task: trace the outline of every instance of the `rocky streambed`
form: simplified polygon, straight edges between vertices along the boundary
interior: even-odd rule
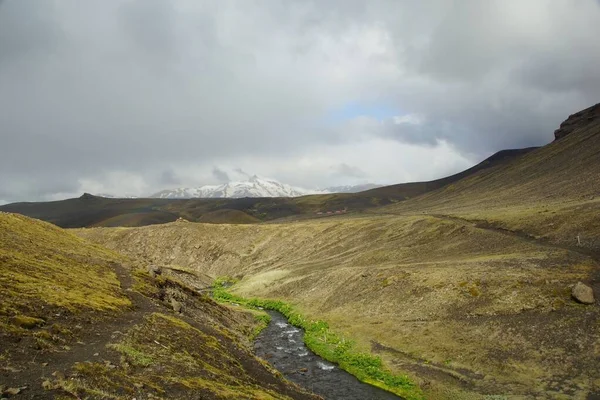
[[[400,397],[371,385],[360,382],[357,378],[336,366],[326,361],[309,350],[303,342],[304,331],[291,325],[282,314],[274,311],[267,311],[272,318],[267,328],[262,331],[255,343],[255,351],[258,356],[266,360],[289,380],[329,400],[398,400]]]

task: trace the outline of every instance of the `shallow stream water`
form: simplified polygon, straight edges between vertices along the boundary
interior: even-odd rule
[[[268,327],[263,330],[255,342],[255,351],[258,356],[266,360],[289,380],[329,400],[398,400],[400,397],[376,387],[361,382],[351,374],[326,361],[309,350],[304,344],[303,338],[304,332],[288,323],[283,315],[274,311],[267,311],[272,319]]]

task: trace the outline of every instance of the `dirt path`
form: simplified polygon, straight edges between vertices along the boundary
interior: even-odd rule
[[[563,250],[583,256],[592,259],[596,267],[590,276],[589,281],[584,283],[589,284],[592,288],[597,297],[600,296],[600,251],[583,247],[568,245],[554,243],[546,239],[535,237],[523,231],[514,231],[504,228],[496,226],[486,221],[473,220],[442,214],[429,214],[435,218],[468,224],[473,227],[497,233],[519,239],[533,244],[551,249],[556,249]]]
[[[151,300],[138,293],[131,290],[133,280],[129,271],[121,265],[114,265],[116,274],[121,283],[122,288],[132,302],[131,310],[100,322],[85,326],[77,342],[69,345],[67,349],[59,351],[46,352],[20,346],[23,356],[18,366],[19,370],[10,373],[6,376],[0,376],[1,383],[9,387],[18,388],[27,387],[19,394],[12,397],[16,399],[37,399],[48,398],[48,394],[42,387],[43,380],[56,378],[53,373],[66,375],[76,362],[109,362],[115,364],[119,362],[119,354],[106,348],[107,344],[113,343],[130,328],[137,324],[141,323],[146,314],[160,310]]]
[[[517,238],[533,244],[550,248],[559,249],[568,251],[592,258],[595,262],[600,262],[600,252],[583,247],[557,244],[545,239],[535,237],[523,231],[515,231],[496,226],[486,221],[475,220],[471,220],[459,217],[441,214],[430,214],[430,216],[435,218],[468,224],[473,227],[498,233],[508,236]]]

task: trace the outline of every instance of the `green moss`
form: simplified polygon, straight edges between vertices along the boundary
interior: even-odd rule
[[[46,323],[43,319],[32,317],[21,315],[17,315],[11,318],[10,317],[10,322],[14,325],[21,328],[28,329],[33,329],[42,326]]]
[[[17,310],[34,310],[40,302],[66,308],[72,311],[84,309],[107,310],[116,310],[131,305],[130,301],[120,290],[120,283],[110,263],[119,263],[123,257],[109,251],[75,236],[68,232],[53,225],[16,214],[0,214],[0,263],[3,267],[0,271],[0,290],[3,294],[3,307],[4,311]]]
[[[331,331],[326,322],[317,320],[309,320],[298,312],[289,304],[276,300],[267,300],[254,298],[248,299],[230,293],[227,288],[231,282],[227,277],[221,277],[216,280],[213,286],[213,296],[218,301],[241,304],[248,307],[270,309],[282,313],[292,325],[301,328],[305,331],[304,340],[307,346],[318,355],[329,361],[336,363],[343,369],[355,376],[362,381],[384,389],[404,397],[408,400],[423,399],[422,391],[406,376],[395,375],[384,367],[380,358],[361,352],[356,349],[355,343]]]
[[[37,338],[40,338],[49,341],[49,340],[53,340],[53,337],[51,333],[45,330],[40,330],[42,331],[35,332],[33,336]]]
[[[142,367],[146,367],[150,366],[154,362],[151,356],[141,351],[129,344],[120,343],[118,344],[113,344],[109,345],[109,347],[121,353],[127,357],[127,359],[131,365]]]
[[[179,328],[188,330],[190,329],[194,329],[193,327],[184,321],[178,318],[169,315],[158,313],[153,314],[154,319],[155,318],[160,318],[167,321],[175,326]]]
[[[267,327],[271,320],[271,316],[266,313],[259,313],[261,314],[256,314],[255,313],[254,318],[257,323],[257,324],[252,332],[250,339],[253,340]]]

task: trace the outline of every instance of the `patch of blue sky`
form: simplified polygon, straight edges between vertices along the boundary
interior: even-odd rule
[[[326,122],[334,124],[340,123],[360,117],[367,117],[376,119],[381,121],[389,119],[402,114],[401,110],[386,104],[368,103],[363,103],[359,101],[353,101],[347,103],[340,107],[332,110],[325,117]]]

